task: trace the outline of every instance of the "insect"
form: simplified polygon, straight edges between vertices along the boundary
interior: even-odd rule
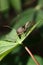
[[[24,33],[27,29],[34,25],[34,22],[25,22],[27,23],[23,26],[18,28],[17,30],[17,34],[20,35]]]
[[[32,21],[28,21],[28,23],[27,21],[25,25],[20,27],[16,30],[18,35],[20,35],[24,33],[27,29],[34,25],[34,22]],[[6,25],[2,26],[3,29],[2,30],[4,29],[7,30],[5,29],[10,30],[13,28],[9,27],[11,26]]]

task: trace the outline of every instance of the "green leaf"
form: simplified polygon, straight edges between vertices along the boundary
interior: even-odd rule
[[[12,29],[9,33],[3,36],[2,37],[1,39],[12,42],[17,42],[17,39],[19,42],[19,38],[15,29]]]
[[[40,64],[41,65],[43,65],[43,62],[42,64],[43,60],[40,56],[34,55],[37,60]],[[28,61],[27,65],[36,65],[32,59],[31,56]]]
[[[22,26],[28,21],[32,21],[33,19],[35,10],[33,8],[29,8],[31,9],[28,9],[20,14],[18,15],[16,15],[18,16],[11,21],[11,26],[16,29],[17,29]],[[16,21],[16,25],[15,23]],[[15,25],[14,26],[14,24],[15,24]]]
[[[19,43],[18,43],[20,39],[19,38],[17,34],[15,29],[12,29],[12,31],[6,35],[4,37],[3,35],[0,41],[0,61],[10,52],[14,49],[13,48],[19,45]]]
[[[20,44],[16,43],[10,42],[0,40],[0,61],[10,52],[11,52],[13,48],[14,48],[18,45]]]
[[[21,0],[11,0],[11,3],[13,7],[17,12],[21,12]]]
[[[9,7],[8,0],[0,0],[0,11],[3,11],[8,10]]]
[[[37,22],[41,21],[39,22],[42,22],[36,27],[41,28],[39,27],[43,26],[43,10],[39,10],[37,14],[36,21]]]

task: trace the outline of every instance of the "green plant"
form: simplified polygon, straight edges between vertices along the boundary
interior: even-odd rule
[[[10,22],[10,26],[8,26],[9,29],[11,29],[10,32],[7,33],[7,34],[5,34],[4,35],[2,34],[2,35],[0,35],[0,62],[8,53],[10,53],[12,50],[15,50],[16,51],[15,49],[17,49],[17,48],[20,44],[21,46],[24,45],[24,49],[26,45],[25,44],[23,44],[23,41],[32,33],[32,31],[37,30],[37,29],[40,29],[42,25],[43,26],[43,1],[42,0],[38,0],[38,4],[36,4],[36,6],[32,8],[26,9],[26,10],[24,10],[24,12],[22,11],[22,8],[21,8],[21,0],[11,0],[10,5],[12,1],[12,5],[15,10],[17,14],[17,16],[13,20],[11,20],[11,22]],[[28,28],[23,34],[20,35],[20,39],[17,33],[18,28],[24,26],[26,24],[26,22],[31,22],[31,21],[34,21],[35,24],[32,27]],[[8,4],[5,4],[5,3],[8,3],[8,1],[3,0],[4,2],[2,2],[2,0],[1,0],[1,3],[4,3],[4,4],[1,4],[1,8],[0,9],[1,12],[5,13],[3,15],[7,14],[8,12],[4,12],[9,10],[9,5]],[[38,61],[40,61],[39,63],[42,65],[43,63],[41,62],[41,60],[43,60],[42,58],[38,57],[39,58]],[[18,64],[18,65],[22,65],[22,63]],[[42,34],[43,31],[39,33]],[[32,60],[31,62],[29,61],[30,62],[30,65],[31,65]],[[6,5],[6,6],[3,6],[3,5]],[[8,14],[8,17],[9,17],[9,14]],[[27,65],[29,64],[28,62]],[[17,2],[15,3],[15,2]],[[7,19],[9,19],[7,18]],[[37,58],[37,56],[36,57]],[[16,58],[15,59],[16,60]],[[33,63],[35,65],[35,64]],[[27,0],[28,1],[28,0]],[[15,3],[15,4],[14,3]],[[17,4],[16,3],[17,3]],[[6,17],[5,17],[6,18]],[[4,26],[4,25],[3,25]],[[6,26],[5,26],[6,27]],[[27,43],[27,42],[26,42]],[[30,43],[30,42],[29,42]],[[31,45],[31,44],[30,44]],[[33,45],[33,44],[32,44]],[[20,48],[21,49],[21,48]],[[19,52],[18,52],[19,53]],[[19,61],[19,60],[18,60]],[[6,64],[7,65],[7,64]],[[15,64],[16,65],[16,64]],[[38,65],[38,64],[37,65]]]

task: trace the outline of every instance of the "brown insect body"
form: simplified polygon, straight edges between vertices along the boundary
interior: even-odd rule
[[[24,34],[22,33],[26,30],[22,27],[20,27],[20,29],[19,27],[17,31],[18,35]]]
[[[18,28],[17,30],[17,34],[20,35],[24,33],[28,28],[34,25],[34,23],[32,22],[25,22],[27,23],[23,26]]]

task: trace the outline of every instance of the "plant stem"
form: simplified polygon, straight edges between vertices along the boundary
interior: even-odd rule
[[[34,56],[28,48],[27,46],[24,46],[25,49],[31,57],[35,63],[36,65],[40,65],[36,58]]]

